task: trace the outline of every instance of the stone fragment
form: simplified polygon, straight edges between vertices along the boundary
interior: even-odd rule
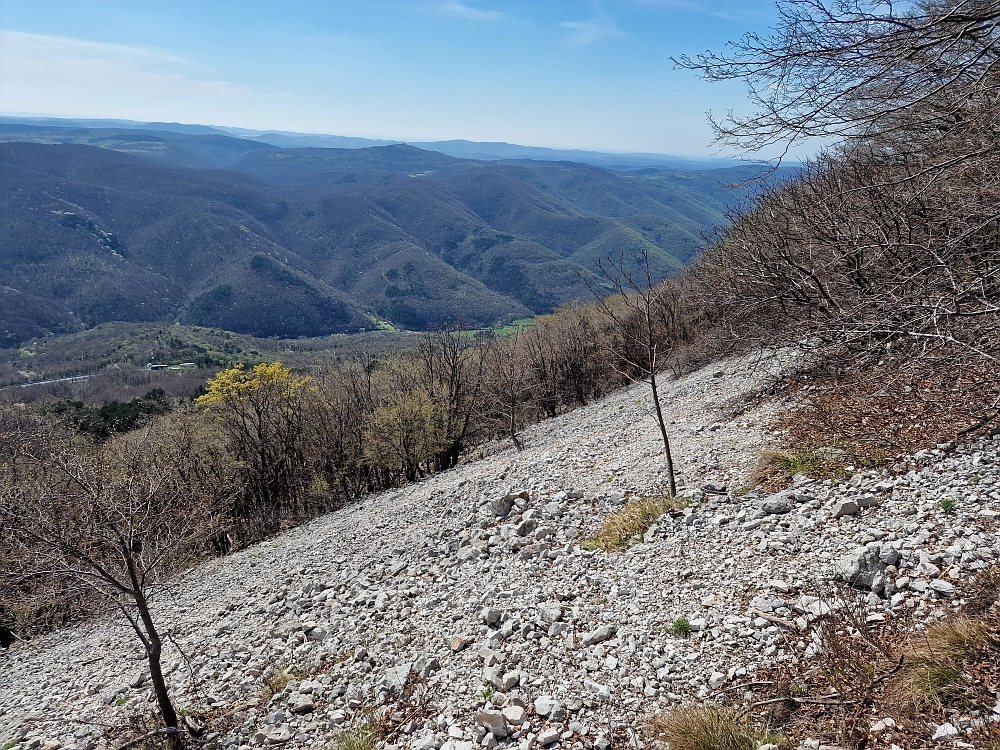
[[[128,687],[124,685],[110,688],[101,692],[100,698],[102,703],[105,705],[109,705],[115,701],[118,697],[127,691]]]
[[[463,636],[457,636],[450,641],[450,648],[453,653],[457,653],[465,649],[469,645],[470,641],[469,639]]]
[[[953,584],[943,579],[938,578],[930,581],[929,588],[938,594],[943,597],[951,597],[955,595],[956,589]]]
[[[879,560],[887,566],[897,566],[901,556],[899,550],[892,545],[887,543],[880,546],[879,551]]]
[[[538,523],[534,518],[529,518],[523,521],[517,526],[516,531],[517,536],[524,537],[533,532],[538,528]]]
[[[288,710],[295,714],[304,714],[313,712],[314,706],[312,696],[300,693],[296,693],[289,697],[288,706]]]
[[[876,544],[870,544],[866,547],[857,549],[835,563],[834,568],[835,577],[857,588],[868,589],[879,594],[885,588],[885,571],[888,565],[880,560],[880,547]]]
[[[329,634],[327,630],[321,627],[312,627],[307,634],[307,639],[311,641],[318,642],[325,640]]]
[[[822,599],[818,597],[807,595],[802,595],[792,603],[792,608],[800,612],[816,617],[821,617],[833,611],[837,608],[836,604]]]
[[[504,693],[516,687],[520,681],[520,673],[516,672],[503,672],[501,667],[496,666],[483,669],[483,680],[497,690]]]
[[[502,709],[501,713],[508,724],[515,726],[519,726],[524,723],[526,716],[526,712],[523,706],[509,705]]]
[[[781,594],[788,594],[792,593],[792,587],[785,581],[778,579],[771,579],[768,583],[771,588]]]
[[[272,628],[270,634],[273,639],[285,640],[292,634],[302,630],[302,622],[296,617],[281,619]]]
[[[431,674],[440,668],[440,663],[436,657],[425,655],[420,655],[415,661],[413,667],[413,671],[418,674],[423,678],[427,678]]]
[[[540,696],[534,700],[534,707],[537,714],[543,717],[548,718],[553,711],[559,708],[560,704],[552,696]]]
[[[951,740],[959,736],[960,732],[955,726],[948,722],[947,722],[938,726],[932,736],[931,740]]]
[[[589,646],[598,644],[607,640],[614,636],[617,632],[617,626],[608,624],[600,626],[593,631],[583,635],[580,643],[584,646]]]
[[[557,637],[567,630],[568,626],[566,623],[560,622],[554,622],[549,627],[546,634],[549,638],[553,638]]]
[[[769,515],[784,514],[791,512],[794,507],[793,503],[788,499],[781,495],[774,495],[761,502],[756,514],[757,518]]]
[[[560,739],[560,730],[556,727],[546,727],[540,731],[536,739],[537,744],[542,747],[546,747],[555,743]]]
[[[561,606],[556,602],[547,602],[538,606],[539,614],[543,622],[547,624],[552,624],[557,622],[562,619],[563,612]]]
[[[395,576],[408,567],[408,565],[405,561],[401,560],[393,560],[390,564],[390,576]]]
[[[503,739],[510,733],[503,713],[499,711],[485,710],[476,711],[475,718],[476,723],[484,728],[498,739]]]
[[[282,725],[268,729],[263,732],[264,738],[263,744],[273,745],[282,744],[288,742],[293,738],[294,734],[291,728],[287,723]]]
[[[584,679],[584,686],[595,693],[600,700],[606,701],[610,700],[611,695],[610,686],[601,684],[589,679]]]
[[[382,683],[387,690],[394,692],[401,692],[407,683],[412,671],[412,664],[406,663],[387,670],[383,678]]]
[[[414,741],[412,745],[413,750],[438,750],[442,744],[442,740],[433,732],[428,730]]]
[[[832,509],[833,517],[836,519],[846,516],[859,514],[860,510],[859,506],[854,500],[846,499],[844,500],[836,501]]]

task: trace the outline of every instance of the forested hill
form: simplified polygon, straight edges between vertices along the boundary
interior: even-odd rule
[[[425,328],[458,321],[472,327],[550,310],[566,301],[588,297],[578,272],[593,272],[595,259],[623,253],[634,262],[645,249],[659,278],[679,269],[695,252],[705,228],[725,222],[726,185],[746,176],[751,167],[703,172],[677,172],[649,169],[623,173],[567,162],[465,160],[402,145],[359,149],[279,149],[229,136],[2,126],[0,164],[0,345],[10,346],[44,334],[71,331],[109,321],[176,321],[262,336],[313,336],[371,328],[381,319],[405,328]]]

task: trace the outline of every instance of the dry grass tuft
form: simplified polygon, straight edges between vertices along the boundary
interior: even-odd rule
[[[342,730],[335,738],[334,743],[337,750],[375,750],[382,744],[376,731],[369,722],[365,721]]]
[[[601,527],[594,536],[584,541],[582,546],[586,549],[598,549],[604,551],[618,551],[626,549],[639,537],[643,534],[665,513],[683,509],[687,503],[677,498],[668,496],[645,496],[629,501],[621,510],[607,516]]]
[[[286,669],[270,669],[264,673],[262,678],[263,686],[260,693],[261,700],[265,703],[270,700],[273,696],[282,692],[287,686],[291,682],[297,678],[293,671]]]
[[[647,720],[645,728],[651,738],[667,743],[671,750],[756,750],[762,744],[773,742],[776,738],[768,732],[759,730],[752,721],[733,709],[712,705],[701,705],[677,708],[663,714],[656,714]]]
[[[771,489],[778,489],[788,486],[796,474],[802,473],[814,479],[827,479],[844,477],[847,473],[845,464],[842,458],[843,452],[832,449],[824,449],[803,448],[767,451],[762,454],[751,476],[751,483]]]
[[[962,615],[936,624],[912,641],[904,656],[905,667],[895,692],[913,710],[919,710],[930,705],[957,707],[980,707],[991,702],[991,693],[987,687],[1000,671],[1000,635],[995,618],[972,618]]]
[[[986,615],[1000,599],[1000,569],[991,568],[981,572],[971,581],[963,592],[966,603],[961,610],[965,616],[975,617]]]

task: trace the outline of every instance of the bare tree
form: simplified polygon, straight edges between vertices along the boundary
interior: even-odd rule
[[[159,588],[179,566],[189,563],[217,528],[217,514],[212,502],[192,491],[177,474],[169,449],[156,445],[149,429],[116,440],[104,447],[80,446],[64,440],[42,448],[35,441],[26,441],[16,458],[20,474],[16,483],[1,479],[0,532],[12,550],[15,569],[4,570],[6,592],[27,580],[50,577],[88,590],[114,606],[135,632],[145,651],[153,693],[171,746],[179,749],[181,728],[165,682],[161,664],[163,639],[153,617],[152,601]]]
[[[717,143],[748,152],[820,138],[829,146],[791,182],[759,194],[757,203],[735,215],[732,224],[700,258],[693,273],[701,302],[732,335],[764,344],[794,344],[811,355],[805,362],[857,385],[871,397],[886,397],[903,371],[912,383],[943,383],[959,372],[963,377],[949,390],[980,391],[981,398],[965,399],[966,423],[996,418],[1000,380],[1000,204],[1000,5],[999,0],[777,0],[778,21],[772,35],[747,34],[722,53],[683,57],[675,62],[713,81],[734,80],[745,82],[756,111],[746,117],[730,115],[714,121]]]
[[[473,341],[450,330],[422,334],[416,349],[416,372],[419,384],[433,398],[440,448],[435,459],[437,471],[449,469],[457,465],[470,437],[470,432],[474,425],[473,418],[479,395],[481,358],[474,349]]]
[[[508,436],[519,452],[524,447],[518,434],[529,419],[531,394],[535,389],[528,372],[518,355],[521,351],[521,335],[517,333],[510,336],[495,336],[479,344],[482,357],[483,384],[482,393],[483,411],[482,418],[496,426],[497,431]]]
[[[614,290],[614,295],[607,297],[597,291],[586,276],[581,276],[595,298],[599,308],[615,331],[617,342],[612,344],[614,358],[624,365],[621,372],[631,380],[645,380],[649,382],[657,422],[663,443],[665,465],[668,475],[670,495],[676,495],[676,480],[670,442],[662,408],[657,378],[663,367],[664,343],[659,336],[657,321],[657,307],[663,304],[667,289],[666,285],[656,285],[653,280],[648,251],[644,248],[641,253],[643,262],[641,271],[637,274],[629,270],[623,254],[616,259],[610,256],[598,261],[598,268]]]
[[[699,71],[708,81],[742,80],[757,111],[745,117],[730,115],[713,121],[719,143],[752,151],[782,143],[789,145],[810,138],[867,141],[878,134],[906,150],[951,130],[996,122],[996,107],[982,104],[995,101],[1000,88],[1000,3],[995,0],[921,0],[911,3],[896,3],[889,0],[777,0],[778,22],[772,35],[748,34],[729,46],[727,53],[683,56],[674,61],[680,66]]]

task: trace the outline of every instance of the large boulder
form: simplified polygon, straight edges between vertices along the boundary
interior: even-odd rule
[[[857,588],[870,590],[880,594],[885,588],[885,570],[890,565],[895,565],[899,559],[899,551],[890,545],[873,542],[861,548],[856,549],[833,564],[835,577]]]
[[[762,518],[771,515],[785,514],[791,512],[794,508],[794,503],[788,495],[783,493],[779,493],[768,497],[761,502],[755,515],[756,518]]]

